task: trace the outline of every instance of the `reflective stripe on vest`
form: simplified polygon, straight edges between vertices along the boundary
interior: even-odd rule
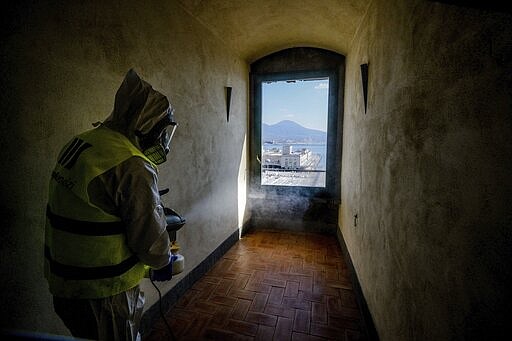
[[[89,183],[95,178],[133,156],[137,156],[149,161],[125,136],[105,127],[98,127],[76,137],[65,146],[60,154],[50,182],[45,239],[45,273],[49,283],[51,293],[56,296],[74,298],[100,298],[114,295],[136,286],[144,276],[145,270],[144,266],[127,246],[124,226],[119,217],[107,213],[91,203],[87,190]]]

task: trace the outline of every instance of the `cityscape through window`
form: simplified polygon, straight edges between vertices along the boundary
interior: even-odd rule
[[[261,185],[280,186],[325,187],[326,183],[327,127],[328,119],[329,78],[301,79],[281,81],[268,81],[262,83],[262,91],[261,164]]]

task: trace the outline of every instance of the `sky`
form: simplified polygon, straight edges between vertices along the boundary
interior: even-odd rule
[[[297,81],[293,83],[288,83],[285,81],[281,81],[269,83],[262,83],[262,122],[271,125],[284,120],[292,120],[307,128],[320,130],[326,132],[327,128],[328,96],[328,86],[329,82],[327,78],[322,80]]]

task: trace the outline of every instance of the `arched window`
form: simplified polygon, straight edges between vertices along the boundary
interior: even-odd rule
[[[335,206],[337,220],[337,205],[332,204],[339,202],[340,196],[341,159],[343,107],[344,56],[331,51],[315,48],[301,47],[283,50],[264,57],[252,63],[250,67],[250,174],[249,202],[252,208],[252,217],[257,220],[259,216],[271,217],[276,213],[282,217],[283,209],[294,217],[304,217],[313,199],[330,207]]]

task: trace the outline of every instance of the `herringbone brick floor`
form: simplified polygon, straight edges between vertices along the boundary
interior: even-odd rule
[[[345,261],[335,236],[289,232],[268,231],[253,231],[241,239],[215,264],[213,268],[179,299],[177,303],[167,315],[167,319],[177,339],[182,340],[333,340],[366,340],[365,332]],[[144,341],[169,340],[169,334],[163,321],[158,321]]]

